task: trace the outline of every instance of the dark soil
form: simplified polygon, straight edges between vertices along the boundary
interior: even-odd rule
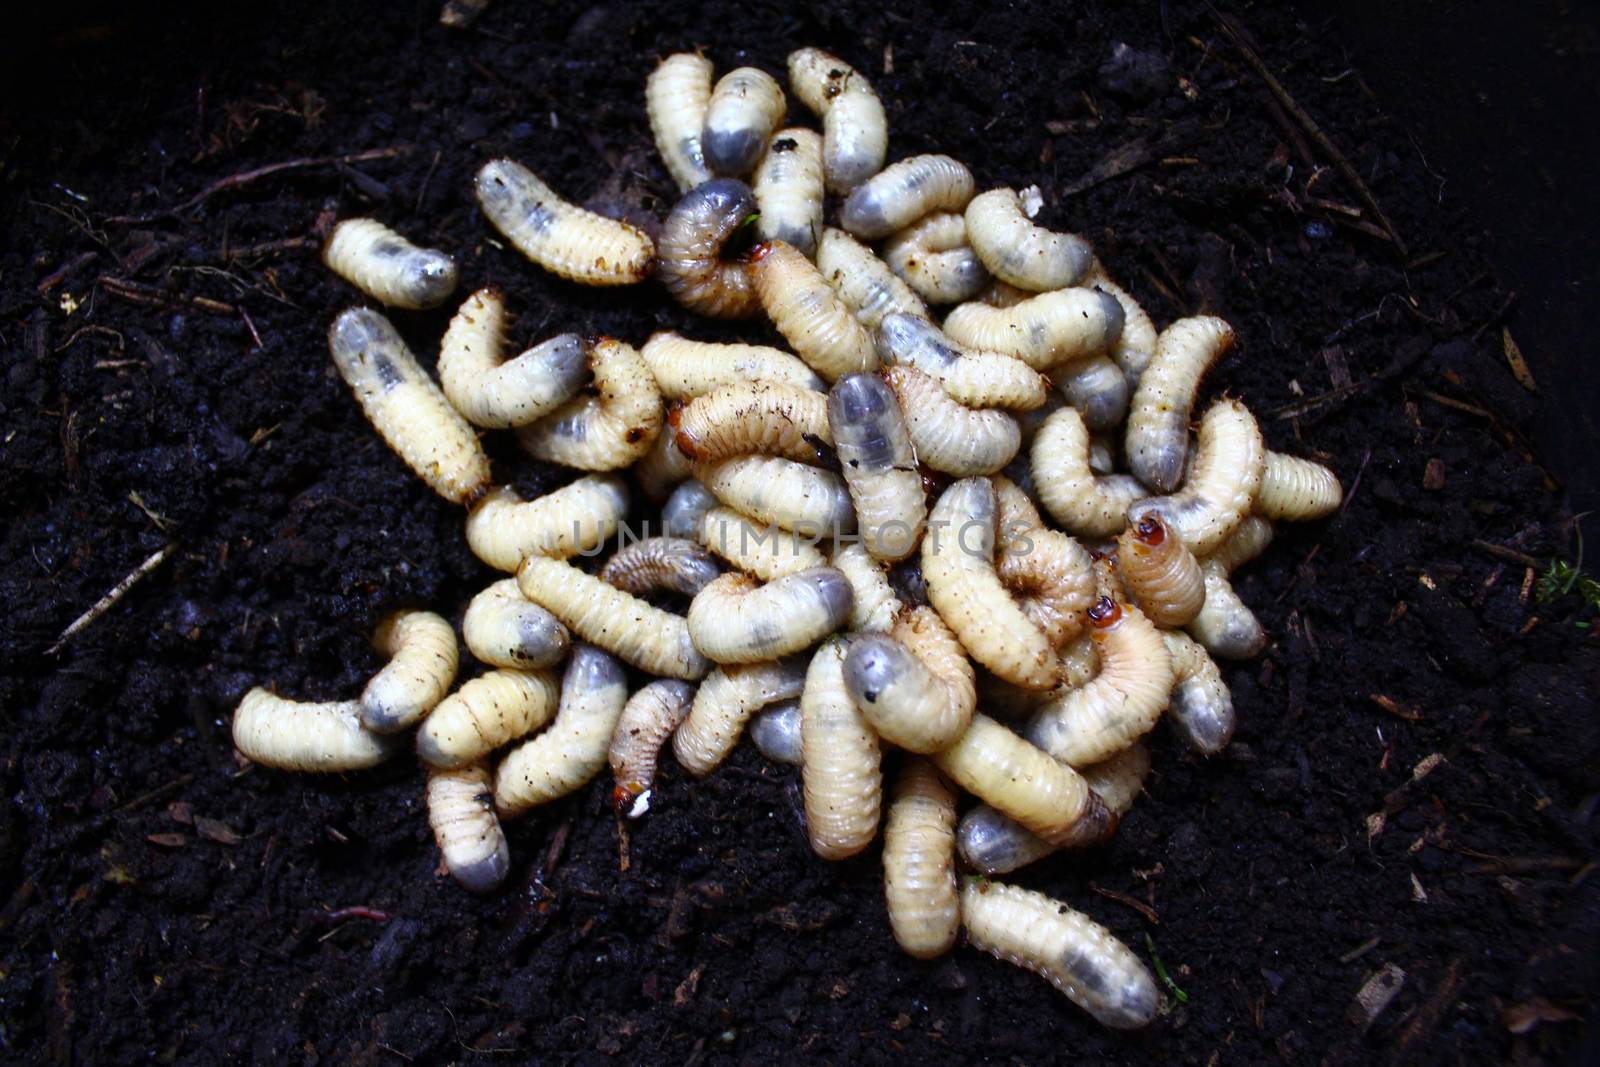
[[[0,150],[7,238],[0,246],[0,512],[4,520],[0,772],[0,1050],[14,1062],[309,1062],[835,1060],[1144,1062],[1562,1061],[1583,1044],[1600,958],[1594,812],[1600,787],[1599,654],[1576,598],[1537,604],[1524,562],[1570,553],[1562,503],[1526,445],[1543,409],[1510,375],[1500,346],[1507,301],[1470,221],[1331,36],[1279,7],[1234,9],[1266,63],[1351,160],[1408,246],[1374,235],[1355,191],[1273,101],[1207,6],[1177,1],[1114,17],[1115,5],[882,13],[879,5],[497,3],[473,32],[440,29],[433,0],[411,4],[262,4],[196,21],[30,10],[38,25],[13,32]],[[316,262],[318,219],[369,212],[460,257],[466,286],[503,285],[530,336],[575,328],[639,339],[687,319],[655,290],[587,292],[543,276],[493,241],[470,196],[470,173],[494,153],[523,158],[568,193],[662,210],[672,192],[650,144],[641,84],[658,56],[699,45],[723,68],[749,60],[776,72],[799,44],[831,48],[872,75],[891,112],[892,156],[939,149],[972,163],[982,184],[1044,185],[1047,223],[1080,230],[1160,321],[1205,309],[1230,318],[1243,342],[1215,381],[1257,410],[1271,446],[1324,457],[1351,497],[1331,521],[1289,530],[1239,584],[1277,640],[1262,660],[1228,670],[1242,724],[1227,756],[1201,762],[1159,730],[1149,792],[1108,847],[1043,863],[1018,878],[1080,906],[1169,971],[1188,999],[1137,1035],[1105,1032],[1038,979],[965,948],[931,964],[903,957],[886,929],[877,855],[827,865],[806,850],[795,774],[742,750],[726,769],[697,784],[668,767],[652,814],[631,826],[631,869],[622,874],[606,783],[508,827],[516,861],[506,890],[479,901],[439,875],[412,764],[326,780],[241,766],[228,741],[230,709],[252,683],[310,699],[352,695],[378,661],[365,642],[377,615],[400,604],[456,612],[490,577],[465,548],[459,514],[410,476],[371,431],[328,363],[322,332],[354,294]],[[164,544],[173,555],[58,654],[46,651],[77,615]],[[1388,963],[1406,972],[1398,997],[1366,1028],[1347,1014],[1365,980]],[[396,316],[428,359],[449,312]],[[546,487],[552,476],[500,447],[499,475]],[[1065,190],[1110,157],[1136,164],[1074,195]],[[216,181],[289,160],[319,160],[217,188]],[[1119,40],[1144,55],[1103,69]]]

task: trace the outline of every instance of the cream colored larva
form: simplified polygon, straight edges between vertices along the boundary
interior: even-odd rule
[[[874,330],[886,314],[897,313],[926,317],[928,313],[920,297],[869,249],[842,230],[829,227],[824,229],[816,257],[816,268],[843,302],[869,330]]]
[[[1203,647],[1185,635],[1174,631],[1164,631],[1162,635],[1174,667],[1174,684],[1167,713],[1174,727],[1189,747],[1203,755],[1210,756],[1221,752],[1231,740],[1236,724],[1235,712],[1230,692],[1217,665]]]
[[[838,474],[779,457],[742,456],[695,468],[701,482],[718,500],[754,521],[815,538],[855,530],[855,516],[846,484]]]
[[[696,687],[678,680],[658,680],[643,687],[629,698],[615,727],[608,750],[608,757],[615,781],[613,802],[618,812],[635,819],[647,812],[661,748],[688,713]]]
[[[446,619],[427,611],[399,611],[382,621],[373,636],[373,646],[381,653],[391,656],[389,663],[370,679],[361,696],[362,725],[378,733],[395,733],[410,727],[427,715],[448,693],[460,660],[454,629]]]
[[[684,618],[658,608],[564,562],[539,556],[528,556],[517,573],[519,588],[526,598],[546,608],[579,637],[652,674],[693,680],[702,677],[710,666],[691,641]]]
[[[1110,356],[1102,354],[1086,358],[1056,369],[1051,376],[1067,400],[1083,417],[1086,424],[1093,430],[1108,430],[1122,424],[1129,402],[1129,385],[1123,372]]]
[[[1308,521],[1325,517],[1338,509],[1343,499],[1342,488],[1336,475],[1329,468],[1309,460],[1267,451],[1262,479],[1255,495],[1253,508],[1256,513],[1268,519],[1295,521]]]
[[[571,333],[558,335],[530,349],[510,361],[502,361],[505,342],[506,317],[504,297],[496,290],[487,287],[471,295],[453,318],[443,338],[437,367],[443,392],[457,410],[472,424],[489,429],[525,425],[554,410],[575,395],[588,377],[587,352],[580,336]]]
[[[843,639],[831,639],[812,655],[801,697],[802,778],[806,830],[814,852],[823,859],[840,860],[861,852],[876,835],[882,802],[881,750],[876,735],[850,696],[843,679],[843,663],[848,647]]]
[[[904,413],[910,438],[918,460],[932,469],[958,477],[989,474],[1001,470],[1014,458],[1021,446],[1021,432],[1016,420],[1003,410],[975,409],[956,402],[935,379],[910,366],[893,366],[883,372]]]
[[[1261,554],[1272,540],[1272,527],[1267,521],[1256,516],[1249,516],[1208,556],[1200,560],[1200,568],[1205,582],[1206,596],[1200,611],[1187,626],[1189,633],[1212,655],[1230,659],[1250,659],[1266,647],[1269,639],[1264,628],[1251,610],[1236,593],[1230,581],[1231,571]]]
[[[761,708],[778,701],[798,697],[803,689],[807,663],[804,659],[720,666],[711,672],[699,686],[688,714],[673,736],[674,753],[679,764],[696,777],[702,777],[721,765],[736,745],[750,717]]]
[[[803,763],[800,700],[794,699],[775,703],[763,709],[752,718],[747,732],[754,746],[767,760],[798,766]]]
[[[748,344],[693,341],[672,331],[660,331],[652,335],[639,352],[654,376],[666,400],[687,400],[706,395],[723,386],[741,383],[763,383],[818,390],[827,388],[820,377],[795,356],[776,348]]]
[[[974,672],[959,641],[932,608],[918,607],[901,616],[889,634],[866,634],[853,640],[844,665],[845,684],[862,713],[883,739],[915,753],[934,753],[950,746],[964,733],[974,714],[976,700]]]
[[[369,296],[388,306],[412,309],[432,308],[442,304],[456,289],[458,274],[454,260],[440,251],[418,247],[384,224],[368,217],[342,221],[334,227],[323,249],[323,262],[332,271]]]
[[[629,542],[610,557],[598,573],[600,578],[629,594],[640,597],[653,593],[670,592],[692,597],[722,573],[715,561],[697,541],[684,538],[657,536]]]
[[[937,380],[952,400],[971,408],[1002,408],[1021,412],[1040,408],[1053,395],[1045,378],[1022,361],[999,353],[970,351],[955,343],[928,320],[909,315],[889,314],[880,322],[877,334],[877,352],[885,365],[909,366]]]
[[[911,956],[923,959],[937,958],[954,946],[960,928],[960,897],[955,868],[956,797],[934,766],[922,759],[910,759],[901,767],[885,823],[883,858],[885,893],[889,920],[896,942]]]
[[[832,54],[815,48],[803,48],[789,54],[787,66],[791,89],[804,105],[823,120],[824,168],[828,192],[845,194],[882,169],[887,154],[888,128],[884,107],[866,77]]]
[[[756,201],[749,187],[734,178],[716,178],[700,184],[683,195],[668,214],[657,241],[657,275],[668,292],[679,304],[699,314],[719,319],[740,319],[755,316],[761,309],[753,287],[749,263],[723,257],[724,246],[756,213]]]
[[[898,232],[884,244],[881,255],[888,266],[928,303],[953,304],[974,299],[988,282],[990,275],[967,241],[964,216],[954,212],[934,212]]]
[[[1170,534],[1158,515],[1148,514],[1131,523],[1118,540],[1117,567],[1127,588],[1150,621],[1160,627],[1169,628],[1187,625],[1200,610],[1205,598],[1205,584],[1198,561],[1179,537]]]
[[[1088,537],[1111,537],[1123,528],[1128,506],[1145,492],[1138,481],[1126,475],[1096,476],[1089,463],[1090,434],[1079,412],[1069,407],[1060,409],[1047,418],[1035,436],[1030,451],[1032,477],[1039,500],[1052,517],[1070,533]]]
[[[647,114],[656,145],[669,173],[682,192],[686,192],[712,177],[704,155],[703,132],[712,89],[713,64],[698,54],[677,53],[662,61],[647,79],[645,96]]]
[[[828,566],[787,575],[764,584],[746,575],[730,572],[710,584],[693,599],[687,616],[688,630],[696,648],[708,659],[719,664],[751,663],[775,659],[804,649],[840,627],[848,619],[853,594],[846,577]]]
[[[1073,288],[1042,293],[1004,310],[977,301],[960,304],[945,317],[943,329],[951,338],[968,347],[1013,355],[1037,370],[1045,371],[1060,365],[1108,351],[1119,338],[1123,319],[1122,307],[1111,295],[1093,289]]]
[[[681,451],[693,461],[713,462],[729,457],[752,454],[781,456],[801,462],[819,463],[822,448],[833,445],[827,397],[821,392],[797,386],[762,383],[736,383],[720,387],[675,409],[670,420]]]
[[[329,347],[334,363],[379,435],[421,479],[442,497],[456,503],[472,503],[487,485],[490,473],[488,459],[474,432],[418,363],[390,322],[377,312],[357,307],[341,312],[329,330]]]
[[[1130,469],[1146,486],[1171,494],[1183,480],[1189,440],[1189,421],[1201,380],[1209,369],[1234,346],[1235,333],[1225,321],[1208,315],[1177,320],[1160,333],[1152,360],[1144,370],[1131,402],[1125,434],[1125,449]]]
[[[506,743],[531,733],[546,724],[555,710],[559,693],[559,681],[551,671],[496,669],[471,680],[441,702],[426,719],[417,735],[417,754],[430,767],[459,768],[475,762]]]
[[[1040,292],[1061,289],[1079,284],[1091,268],[1094,253],[1087,241],[1075,234],[1052,232],[1034,224],[1024,212],[1020,196],[1013,190],[1001,187],[976,196],[964,207],[968,241],[984,265],[995,277],[1020,288]]]
[[[429,823],[447,868],[454,879],[469,891],[484,893],[494,890],[504,879],[509,869],[509,849],[492,801],[493,790],[489,771],[480,764],[457,769],[429,771],[426,798]]]
[[[731,508],[716,506],[702,516],[698,541],[713,554],[729,562],[736,569],[766,581],[825,565],[827,561],[817,546],[817,538],[806,537],[769,525],[758,525]]]
[[[528,260],[558,276],[588,286],[614,286],[642,281],[652,270],[656,248],[646,233],[624,222],[604,217],[565,201],[531,171],[514,161],[503,159],[487,162],[476,174],[476,197],[485,216]]]
[[[588,784],[606,764],[608,749],[628,696],[624,669],[616,659],[592,645],[576,645],[563,676],[557,714],[546,731],[514,748],[498,766],[495,777],[494,802],[502,817],[510,817],[573,792]]]
[[[662,508],[662,531],[666,536],[699,538],[704,518],[711,510],[720,506],[716,497],[697,479],[690,478],[675,488],[668,497]]]
[[[1159,1007],[1159,996],[1153,978],[1137,956],[1111,933],[1082,914],[1043,894],[994,882],[968,879],[961,892],[962,921],[972,945],[1043,977],[1102,1024],[1115,1029],[1138,1029],[1151,1023]]]
[[[1131,294],[1105,276],[1102,269],[1091,274],[1091,278],[1087,283],[1108,293],[1122,306],[1124,314],[1123,330],[1110,354],[1122,370],[1130,386],[1137,388],[1144,371],[1153,357],[1158,339],[1158,333],[1149,315]]]
[[[844,574],[853,591],[851,614],[847,627],[851,631],[886,633],[893,627],[903,605],[890,582],[887,564],[871,555],[858,540],[844,540],[835,547],[826,562]]]
[[[852,234],[870,240],[886,237],[931,213],[963,211],[975,193],[975,180],[966,165],[946,155],[928,154],[903,159],[888,167],[855,188],[840,207],[840,224]]]
[[[755,225],[757,236],[764,241],[780,241],[791,245],[808,258],[813,258],[823,229],[824,183],[822,138],[813,131],[799,127],[781,130],[773,136],[754,174],[752,185],[760,213]]]
[[[1017,600],[1025,615],[1045,634],[1052,647],[1060,647],[1076,638],[1083,630],[1086,611],[1094,598],[1094,582],[1090,554],[1071,536],[1046,528],[1024,492],[1008,479],[997,475],[993,480],[998,508],[996,571],[1007,590]]]
[[[985,714],[974,715],[968,730],[950,747],[934,756],[935,763],[957,784],[1059,848],[1102,839],[1114,819],[1080,775]]]
[[[786,115],[786,101],[782,88],[775,78],[758,68],[739,67],[719,79],[710,96],[705,115],[702,139],[703,154],[707,165],[714,174],[737,177],[749,174],[766,148],[769,138]]]
[[[670,496],[680,483],[692,476],[692,463],[678,448],[675,434],[664,431],[658,434],[649,452],[634,464],[632,472],[642,491],[654,502]]]
[[[465,528],[467,544],[478,558],[495,569],[513,573],[527,555],[535,554],[563,558],[594,550],[612,538],[628,509],[627,485],[616,475],[587,475],[531,501],[523,501],[511,487],[501,487],[487,493],[468,515]]]
[[[470,601],[462,622],[463,639],[472,655],[482,662],[494,666],[521,669],[532,669],[551,666],[564,658],[570,646],[570,637],[565,627],[547,610],[526,600],[521,594],[514,578],[506,578],[491,584]]]
[[[913,554],[921,538],[927,512],[922,480],[906,422],[894,390],[875,375],[849,375],[837,381],[827,397],[827,412],[840,465],[852,499],[863,546],[876,558],[895,562]]]
[[[372,733],[361,726],[361,704],[357,701],[312,703],[288,700],[257,686],[247,693],[234,712],[231,735],[238,750],[253,762],[278,769],[305,772],[335,773],[369,768],[386,760],[398,750],[397,739]]]
[[[823,378],[830,382],[845,374],[875,370],[879,362],[870,332],[833,290],[818,269],[802,253],[780,240],[757,245],[749,254],[758,295],[774,325],[800,357]]]
[[[593,374],[593,395],[580,394],[540,420],[517,431],[517,437],[524,450],[537,459],[587,471],[607,471],[628,466],[649,452],[664,422],[662,399],[653,376],[635,348],[616,339],[601,337],[591,345],[590,363]]]
[[[1198,556],[1205,556],[1222,543],[1250,511],[1264,468],[1265,448],[1260,430],[1248,409],[1237,400],[1227,399],[1216,402],[1201,419],[1194,462],[1181,490],[1172,495],[1134,501],[1127,509],[1128,520],[1135,523],[1154,514]]]

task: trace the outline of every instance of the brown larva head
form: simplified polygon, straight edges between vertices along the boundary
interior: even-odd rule
[[[1122,610],[1120,605],[1109,597],[1101,595],[1087,611],[1088,617],[1092,625],[1098,630],[1106,630],[1116,625],[1122,619]]]
[[[612,792],[612,801],[615,812],[621,815],[627,813],[644,790],[631,782],[629,783],[617,783]]]
[[[473,511],[492,490],[492,486],[486,481],[475,486],[466,492],[461,502],[465,506],[469,513]]]
[[[1159,517],[1153,514],[1147,514],[1139,519],[1132,529],[1133,537],[1137,543],[1153,548],[1160,546],[1164,541],[1167,535],[1167,530],[1165,525]]]
[[[751,264],[756,264],[767,258],[774,250],[773,242],[761,242],[751,247],[747,253],[746,257]]]

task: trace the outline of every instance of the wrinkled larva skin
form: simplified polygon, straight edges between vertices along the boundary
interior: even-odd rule
[[[1152,976],[1135,954],[1101,926],[1055,899],[1017,887],[969,879],[961,892],[962,919],[972,945],[1041,976],[1103,1025],[1116,1029],[1138,1029],[1154,1020],[1160,999]]]
[[[803,764],[800,701],[795,699],[775,703],[763,709],[753,717],[747,731],[753,744],[764,757],[771,761],[797,766]]]
[[[382,223],[372,219],[358,218],[343,221],[334,227],[323,249],[323,261],[328,268],[363,292],[387,306],[414,309],[432,308],[442,304],[456,289],[458,277],[456,263],[442,252],[418,247]]]
[[[1128,507],[1145,491],[1135,479],[1120,474],[1097,478],[1089,464],[1090,434],[1078,412],[1069,407],[1058,410],[1045,420],[1035,437],[1030,452],[1033,481],[1041,503],[1053,518],[1072,534],[1094,538],[1114,536],[1123,528]]]
[[[493,791],[489,771],[479,764],[452,770],[434,770],[429,773],[426,794],[429,823],[448,870],[458,883],[471,892],[486,893],[492,891],[503,881],[509,869],[509,849],[492,801]]]
[[[439,495],[455,503],[471,503],[489,481],[489,461],[474,432],[418,363],[387,318],[366,308],[349,308],[337,317],[329,332],[329,347],[334,363],[377,432],[402,460]]]
[[[997,475],[994,480],[998,510],[996,570],[1003,585],[1018,601],[1027,617],[1044,633],[1053,647],[1059,647],[1075,639],[1083,631],[1084,615],[1095,595],[1091,556],[1077,541],[1062,532],[1048,529],[1022,490],[1008,479]]]
[[[887,153],[888,121],[882,104],[866,77],[836,57],[817,48],[803,48],[789,54],[787,66],[791,90],[801,102],[823,120],[824,168],[828,192],[844,195],[882,169]]]
[[[556,716],[546,731],[514,748],[496,768],[494,802],[502,817],[510,817],[567,795],[587,785],[606,764],[608,749],[628,696],[624,669],[616,659],[591,645],[577,644],[564,673]]]
[[[748,186],[733,178],[716,178],[685,192],[664,221],[657,243],[657,274],[672,298],[693,312],[713,318],[735,319],[750,318],[761,310],[753,288],[749,263],[722,258],[724,246],[757,211],[755,196]]]
[[[1127,508],[1128,519],[1135,524],[1148,515],[1155,515],[1198,556],[1205,556],[1222,543],[1250,511],[1264,470],[1265,446],[1258,425],[1246,406],[1235,400],[1222,400],[1213,405],[1201,420],[1194,462],[1182,489],[1173,495],[1137,500]]]
[[[1107,278],[1102,267],[1092,273],[1086,283],[1111,295],[1123,307],[1124,319],[1122,332],[1110,353],[1123,372],[1131,389],[1137,387],[1144,371],[1153,357],[1158,339],[1158,333],[1149,315],[1131,294]]]
[[[1234,660],[1250,659],[1259,654],[1268,644],[1269,638],[1261,624],[1249,607],[1239,597],[1229,581],[1227,568],[1214,557],[1200,560],[1200,567],[1205,582],[1206,596],[1200,611],[1188,625],[1186,630],[1212,655]]]
[[[444,698],[454,679],[459,662],[455,633],[449,622],[435,613],[423,611],[399,611],[382,621],[373,637],[373,646],[381,653],[391,656],[390,662],[370,680],[361,697],[362,725],[378,733],[398,733],[422,719]]]
[[[927,511],[922,479],[904,416],[894,391],[876,375],[853,375],[839,379],[828,395],[826,407],[839,462],[851,496],[864,545],[873,557],[894,562],[912,555],[921,537]]]
[[[858,541],[846,541],[836,546],[827,562],[846,576],[853,590],[853,601],[847,630],[871,633],[887,633],[892,627],[904,606],[891,584],[887,564],[871,555]]]
[[[1198,561],[1181,539],[1169,532],[1157,515],[1146,515],[1126,528],[1118,540],[1117,567],[1125,585],[1149,620],[1160,628],[1185,626],[1200,610],[1205,598],[1205,585]]]
[[[233,717],[232,734],[235,747],[252,762],[288,771],[334,773],[364,769],[380,764],[398,751],[397,739],[373,733],[362,728],[359,701],[315,703],[286,700],[258,687],[251,689],[240,702]]]
[[[610,338],[600,338],[592,344],[590,362],[594,379],[592,395],[580,394],[537,422],[517,430],[518,441],[531,456],[544,461],[588,471],[607,471],[628,466],[649,452],[664,423],[662,396],[647,365],[632,346]]]
[[[893,313],[907,314],[926,318],[928,313],[920,297],[868,248],[843,231],[832,227],[826,227],[815,257],[817,269],[843,302],[869,331],[874,330],[885,315]]]
[[[1226,747],[1234,732],[1236,721],[1231,694],[1216,664],[1202,646],[1183,634],[1173,631],[1164,631],[1162,636],[1172,660],[1174,671],[1174,684],[1167,713],[1176,730],[1190,748],[1205,756],[1217,755]]]
[[[787,106],[783,91],[777,80],[763,70],[742,66],[723,76],[712,90],[705,116],[702,144],[705,161],[712,173],[737,177],[749,174],[765,150],[769,138],[785,116]]]
[[[553,672],[546,670],[529,671],[496,669],[471,680],[440,703],[426,719],[417,735],[417,754],[429,766],[454,769],[471,764],[510,741],[525,736],[547,723],[555,710],[560,686]]]
[[[677,53],[662,61],[647,79],[645,98],[647,113],[655,142],[669,173],[683,193],[712,178],[704,155],[703,130],[712,90],[713,64],[697,54]]]
[[[886,368],[883,375],[898,397],[918,460],[932,469],[958,477],[992,474],[1004,468],[1021,448],[1021,431],[1015,419],[1002,410],[970,408],[953,400],[935,379],[908,365]]]
[[[482,662],[494,666],[519,669],[532,669],[552,666],[564,658],[570,646],[570,634],[553,614],[523,598],[514,578],[506,578],[492,584],[472,598],[462,622],[463,639],[472,655]]]
[[[1271,522],[1257,515],[1250,515],[1245,517],[1223,542],[1211,551],[1206,558],[1216,562],[1224,568],[1225,573],[1230,574],[1239,567],[1257,558],[1265,552],[1273,540],[1274,530]]]
[[[548,609],[576,635],[651,674],[693,680],[703,677],[710,665],[694,646],[683,618],[656,607],[566,563],[540,556],[529,556],[516,573],[522,596]]]
[[[934,212],[901,230],[884,244],[881,255],[891,269],[928,303],[953,304],[975,299],[990,279],[990,275],[967,241],[965,219],[960,213]]]
[[[839,218],[843,228],[859,237],[870,240],[886,237],[931,213],[964,211],[975,192],[975,182],[969,168],[947,155],[929,154],[911,157],[898,161],[854,189],[841,205]]]
[[[926,960],[943,954],[954,946],[960,928],[960,896],[955,870],[956,797],[931,763],[921,759],[908,759],[900,770],[885,824],[883,858],[886,901],[891,928],[898,944],[911,956]]]
[[[1078,285],[1088,273],[1093,262],[1093,251],[1087,241],[1075,234],[1052,232],[1032,223],[1024,212],[1020,197],[1011,189],[1001,188],[988,191],[972,199],[964,208],[968,240],[982,262],[995,277],[1023,289],[1042,292]]]
[[[1110,295],[1094,289],[1074,288],[1042,293],[1009,308],[1000,309],[981,302],[969,302],[957,306],[944,318],[943,329],[954,341],[972,348],[995,351],[1019,358],[1038,371],[1047,371],[1054,367],[1108,351],[1119,339],[1123,321],[1122,306]]]
[[[1151,488],[1171,494],[1183,480],[1189,440],[1189,421],[1201,380],[1209,369],[1234,346],[1235,333],[1225,321],[1210,315],[1177,320],[1160,333],[1152,360],[1144,370],[1131,402],[1125,434],[1125,450],[1132,473]]]
[[[692,463],[678,448],[675,434],[664,430],[657,437],[649,452],[632,466],[632,473],[647,497],[654,501],[660,501],[670,495],[680,483],[692,476]]]
[[[824,185],[822,138],[812,130],[788,127],[774,135],[754,174],[752,185],[760,213],[755,225],[757,234],[762,241],[787,243],[809,258],[813,258],[823,229]]]
[[[707,395],[692,400],[674,411],[671,420],[680,450],[693,462],[714,462],[729,457],[752,454],[781,456],[801,462],[817,463],[824,447],[833,445],[827,397],[823,393],[797,386],[760,383],[738,383],[719,387]]]
[[[726,560],[737,569],[765,581],[826,565],[827,560],[812,541],[785,530],[759,526],[730,508],[718,506],[708,511],[701,520],[699,542],[717,556]]]
[[[653,269],[655,248],[650,238],[636,227],[583,209],[562,199],[531,171],[514,161],[503,159],[488,162],[478,171],[475,185],[478,202],[486,218],[531,262],[567,280],[590,286],[615,286],[641,282]]]
[[[1337,510],[1343,501],[1342,488],[1336,475],[1329,468],[1309,460],[1267,451],[1262,479],[1254,499],[1254,511],[1269,520],[1308,521],[1323,518]]]
[[[725,385],[756,382],[823,391],[827,386],[802,360],[779,349],[758,345],[693,341],[671,331],[660,331],[652,335],[639,352],[656,379],[662,395],[669,400],[686,400],[706,395]]]
[[[1038,295],[1036,292],[1011,285],[995,277],[975,296],[975,301],[997,308],[1012,308]]]
[[[862,851],[876,835],[882,801],[881,752],[877,736],[850,697],[843,680],[843,661],[848,648],[845,640],[835,639],[824,643],[811,658],[801,698],[802,776],[806,830],[814,852],[823,859],[840,860]]]
[[[670,537],[650,537],[627,544],[610,557],[598,573],[600,578],[629,594],[640,597],[657,592],[673,592],[692,597],[721,574],[720,568],[700,544],[691,539]]]
[[[675,488],[663,506],[662,513],[663,533],[668,536],[692,538],[700,538],[704,518],[712,510],[720,506],[717,498],[700,481],[691,478]]]
[[[691,603],[687,618],[689,632],[696,648],[708,659],[719,664],[751,663],[775,659],[804,649],[840,627],[849,616],[853,592],[845,576],[828,566],[790,574],[764,584],[743,574],[730,573],[709,584]]]
[[[695,687],[676,680],[658,680],[645,686],[628,699],[615,728],[608,751],[608,758],[616,784],[613,799],[618,811],[635,818],[648,810],[648,794],[653,785],[660,751],[667,739],[688,714]]]
[[[778,240],[755,246],[750,255],[758,296],[773,324],[805,362],[829,383],[844,374],[876,370],[878,361],[870,331],[834,291],[815,265],[796,249]]]
[[[443,393],[459,413],[474,425],[487,428],[504,428],[525,425],[556,409],[576,394],[588,376],[587,351],[577,334],[560,334],[530,349],[510,361],[502,362],[505,340],[506,317],[504,297],[494,289],[482,289],[470,296],[450,323],[443,338],[437,367]]]
[[[777,701],[798,697],[803,689],[807,663],[801,659],[718,667],[708,675],[698,688],[688,715],[673,736],[674,750],[678,763],[693,775],[702,777],[721,765],[734,748],[749,718],[759,709]]]
[[[879,324],[876,343],[879,357],[886,366],[909,366],[937,380],[951,399],[969,408],[1039,409],[1052,396],[1045,378],[1018,359],[998,353],[970,351],[956,344],[931,322],[911,315],[889,314]]]
[[[1093,430],[1108,430],[1120,425],[1126,413],[1129,401],[1129,386],[1123,371],[1109,356],[1099,354],[1057,369],[1053,378],[1068,402],[1082,415],[1087,426]]]
[[[838,474],[779,457],[742,456],[695,468],[701,483],[720,501],[756,523],[774,525],[812,538],[855,530],[855,516],[846,484]]]
[[[479,560],[500,571],[514,572],[526,556],[534,554],[563,558],[595,549],[611,539],[628,509],[627,485],[615,475],[587,475],[531,501],[523,501],[510,486],[490,490],[469,513],[465,528],[467,543]]]
[[[1080,775],[985,714],[977,714],[957,743],[933,757],[941,770],[964,789],[1013,818],[1034,833],[1060,848],[1102,838],[1114,820]]]
[[[869,634],[854,639],[844,665],[845,684],[860,710],[882,738],[912,752],[930,754],[946,749],[962,735],[970,723],[976,704],[974,672],[959,641],[931,608],[921,607],[902,615],[889,635]]]

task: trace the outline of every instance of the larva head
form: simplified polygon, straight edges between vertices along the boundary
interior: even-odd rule
[[[751,247],[747,254],[748,261],[753,265],[762,263],[774,252],[776,244],[782,242],[759,242]]]
[[[1089,608],[1087,612],[1088,618],[1097,631],[1104,632],[1118,625],[1123,617],[1123,608],[1109,596],[1100,596]]]
[[[1131,528],[1133,543],[1152,549],[1158,548],[1166,539],[1168,533],[1166,525],[1159,516],[1153,513],[1147,513],[1136,521]]]

